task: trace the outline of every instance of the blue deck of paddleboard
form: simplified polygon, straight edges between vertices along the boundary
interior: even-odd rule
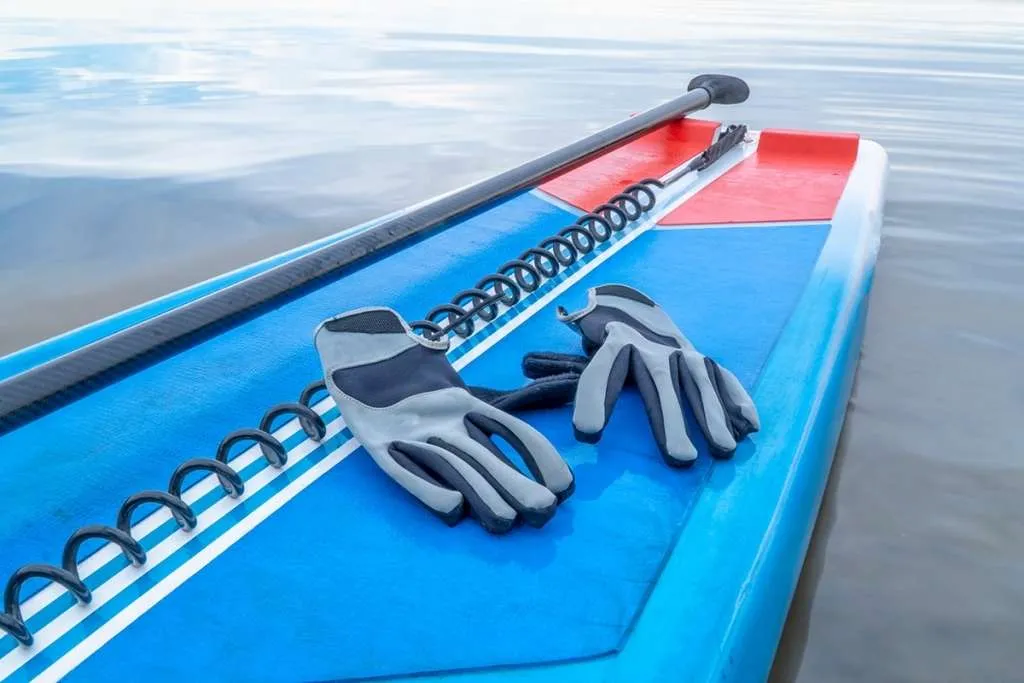
[[[566,410],[528,416],[556,445],[577,473],[577,491],[543,530],[519,529],[504,537],[490,537],[470,522],[449,530],[417,507],[380,473],[361,451],[344,461],[120,633],[73,672],[72,679],[95,680],[141,670],[151,679],[317,680],[526,665],[594,657],[621,649],[713,468],[706,454],[689,472],[666,469],[657,453],[637,398],[626,394],[599,446],[576,443]],[[175,466],[187,458],[210,455],[227,430],[254,425],[270,404],[291,399],[318,373],[311,329],[327,315],[362,305],[390,304],[412,320],[572,220],[568,212],[525,194],[156,364],[23,427],[0,440],[3,457],[0,576],[29,561],[58,561],[61,545],[74,527],[112,520],[121,499],[138,490],[163,487]],[[651,231],[575,284],[558,302],[570,308],[582,304],[586,287],[614,281],[634,284],[661,303],[700,348],[731,369],[752,388],[803,293],[829,231],[827,224],[802,226]],[[552,303],[462,371],[470,383],[507,386],[520,384],[519,358],[526,349],[576,350],[576,336],[555,320]],[[23,668],[18,675],[35,675],[208,541],[202,536],[149,574],[146,582],[113,600]],[[72,604],[66,596],[29,622],[36,628]],[[0,658],[15,646],[8,636],[0,640]],[[743,446],[738,457],[748,458],[758,439]],[[248,514],[244,506],[221,526]],[[117,559],[99,579],[123,566]]]

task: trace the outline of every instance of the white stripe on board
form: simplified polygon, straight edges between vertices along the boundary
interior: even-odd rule
[[[51,583],[22,603],[23,618],[28,619],[40,612],[67,592],[58,584]],[[113,544],[107,543],[79,563],[79,576],[84,580],[121,554],[120,548]],[[172,519],[170,511],[164,507],[160,507],[131,526],[131,535],[137,540],[143,540],[156,529]],[[221,487],[216,476],[207,475],[185,490],[182,497],[185,502],[191,505],[210,492]],[[264,457],[258,446],[254,445],[231,459],[230,465],[237,471],[241,471]],[[300,430],[299,422],[293,419],[271,434],[283,442]],[[321,416],[335,405],[331,399],[323,399],[312,408]],[[292,456],[301,446],[289,452],[289,463]],[[0,676],[4,670],[0,659]],[[249,482],[245,481],[247,492],[249,488]],[[151,559],[147,553],[147,566]],[[0,634],[1,638],[7,634]]]
[[[343,444],[174,570],[165,578],[73,647],[40,675],[38,680],[58,680],[286,503],[355,450],[358,446],[354,439]],[[452,364],[459,371],[504,338],[562,293],[642,234],[655,227],[657,221],[754,151],[756,144],[748,143],[724,156],[721,162],[702,174],[697,173],[657,193],[664,207],[633,226],[627,233],[509,321],[492,332],[485,326],[470,338],[453,340],[452,350],[487,331],[487,337]],[[18,647],[0,660],[0,678],[6,677],[59,638],[145,573],[173,554],[195,537],[178,530],[147,553],[151,560],[143,567],[126,567],[94,591],[91,605],[76,605],[36,632],[36,645],[31,648]],[[244,500],[261,489],[317,448],[320,444],[307,439],[290,451],[288,464],[281,471],[268,467],[246,482]],[[199,528],[208,527],[237,506],[235,499],[223,498],[199,515]],[[106,546],[83,562],[84,577],[118,555],[119,550],[112,546]],[[216,476],[210,474],[186,491],[186,499],[194,500],[219,486]],[[149,533],[172,517],[161,508],[132,528]],[[231,461],[243,467],[263,456],[257,447],[252,447]],[[292,420],[273,433],[281,439],[299,432],[298,420]],[[328,438],[337,435],[345,427],[340,417],[329,425]],[[314,407],[322,415],[334,405],[327,397]],[[53,601],[41,598],[34,614]],[[89,562],[106,552],[106,560],[96,559],[94,565]],[[31,598],[28,602],[55,587],[51,586]],[[63,592],[55,588],[55,598]]]
[[[289,501],[360,447],[354,439],[350,439],[313,467],[242,520],[197,553],[152,588],[94,631],[37,677],[36,681],[59,681],[83,661],[183,583],[194,575]]]
[[[573,216],[579,216],[586,212],[580,208],[565,201],[539,188],[533,188],[528,194],[540,199],[566,212]]]
[[[4,678],[65,634],[100,607],[114,598],[122,591],[175,553],[195,538],[195,532],[186,532],[179,529],[147,551],[147,562],[141,566],[126,566],[92,591],[92,600],[89,605],[74,605],[34,633],[35,645],[31,648],[17,647],[0,660],[0,679]],[[237,508],[238,504],[250,498],[276,479],[279,475],[294,467],[319,447],[319,443],[306,439],[291,450],[285,467],[280,470],[268,466],[246,481],[244,494],[238,500],[225,496],[197,515],[197,530],[209,527]],[[150,531],[171,518],[169,513],[162,514],[154,513],[144,520]],[[337,436],[345,426],[340,418],[329,423],[325,440]],[[110,560],[116,558],[121,552],[114,546],[109,544],[89,558],[96,557],[106,550]],[[154,518],[162,518],[153,523],[149,522]],[[214,486],[220,485],[214,476]],[[203,479],[197,486],[207,481]]]

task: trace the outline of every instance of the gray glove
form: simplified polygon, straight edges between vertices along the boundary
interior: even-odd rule
[[[759,428],[758,415],[752,399],[733,374],[696,350],[662,309],[644,294],[628,286],[612,284],[588,289],[588,305],[580,311],[569,313],[559,306],[558,317],[579,332],[589,358],[564,354],[530,353],[523,359],[526,375],[536,378],[561,373],[581,372],[576,390],[573,422],[578,440],[593,443],[600,439],[616,400],[627,379],[632,379],[641,394],[656,441],[666,462],[675,467],[691,465],[698,455],[687,434],[682,405],[685,396],[714,456],[730,457],[739,441]]]
[[[350,430],[379,466],[390,477],[451,526],[458,522],[468,510],[488,531],[500,533],[508,530],[519,518],[538,528],[555,514],[557,503],[570,495],[575,487],[572,472],[550,443],[527,423],[471,395],[445,355],[448,340],[432,341],[413,334],[404,320],[393,309],[365,308],[339,315],[320,324],[314,335],[327,386]],[[524,475],[489,438],[496,434],[514,448],[537,481]]]

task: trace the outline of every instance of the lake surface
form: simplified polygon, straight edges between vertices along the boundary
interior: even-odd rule
[[[0,354],[210,276],[498,171],[677,94],[695,73],[714,71],[742,75],[753,88],[749,104],[708,114],[736,118],[754,127],[797,127],[857,131],[887,147],[892,164],[887,215],[859,378],[836,466],[772,678],[781,681],[1024,681],[1024,453],[1017,436],[1024,391],[1024,4],[1012,2],[890,3],[622,2],[313,2],[309,0],[189,0],[168,5],[150,0],[0,3]]]

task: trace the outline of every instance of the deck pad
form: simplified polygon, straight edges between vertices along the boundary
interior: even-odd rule
[[[0,633],[0,680],[103,680],[131,671],[155,680],[345,680],[473,672],[477,675],[592,680],[600,663],[607,678],[630,678],[614,666],[618,656],[641,657],[644,664],[666,672],[680,649],[648,636],[651,615],[664,611],[665,572],[682,557],[697,577],[707,576],[704,545],[710,509],[731,535],[738,501],[754,501],[745,520],[761,520],[780,499],[780,489],[758,484],[758,476],[803,472],[802,458],[830,461],[834,420],[807,425],[823,432],[803,445],[781,438],[799,426],[785,420],[830,378],[847,379],[852,366],[820,354],[833,339],[855,339],[857,322],[840,303],[865,291],[840,268],[862,228],[833,222],[837,198],[822,220],[676,227],[669,219],[716,187],[730,188],[776,163],[780,152],[769,147],[766,164],[754,164],[764,133],[718,171],[671,195],[651,212],[453,348],[448,355],[468,383],[509,389],[523,384],[519,360],[527,350],[578,352],[579,337],[556,320],[555,307],[580,308],[588,287],[618,282],[637,287],[659,303],[700,350],[731,370],[761,402],[762,432],[742,444],[728,467],[754,479],[729,490],[692,419],[687,426],[701,453],[694,468],[680,471],[664,466],[636,392],[624,392],[599,445],[574,440],[569,407],[523,415],[552,442],[576,472],[576,491],[543,529],[518,528],[503,536],[491,536],[472,522],[448,529],[385,476],[355,443],[330,400],[318,405],[330,430],[322,445],[311,441],[291,423],[274,431],[289,451],[288,467],[276,471],[252,448],[231,460],[247,484],[243,500],[228,499],[212,478],[194,477],[185,496],[200,518],[196,531],[181,532],[165,510],[136,514],[134,532],[152,556],[141,570],[98,541],[82,550],[83,579],[94,591],[94,604],[83,607],[57,587],[38,580],[24,586],[21,603],[38,645],[26,649]],[[319,371],[312,331],[326,317],[361,306],[391,306],[411,322],[575,220],[573,205],[589,208],[640,177],[665,174],[707,146],[716,124],[689,121],[666,126],[584,166],[323,284],[123,378],[0,437],[6,475],[0,482],[0,577],[28,562],[59,562],[62,545],[74,528],[91,523],[112,523],[123,498],[140,490],[164,488],[174,467],[191,457],[210,457],[227,431],[255,425],[269,405],[294,399]],[[699,610],[672,618],[692,620],[693,647],[713,653],[740,604],[732,584],[708,593]],[[815,141],[789,140],[780,146],[798,158],[797,175],[811,165],[842,166],[844,151],[818,160]],[[780,384],[778,367],[803,367],[809,367],[797,390]],[[759,543],[761,533],[737,535],[737,561]],[[813,514],[802,512],[795,542],[807,535]],[[784,567],[799,567],[800,557],[788,557]]]
[[[796,131],[766,130],[761,132],[756,152],[721,177],[697,197],[676,209],[662,220],[664,225],[679,225],[793,221],[831,220],[857,155],[859,136],[850,134],[812,134]]]
[[[680,166],[710,145],[719,126],[716,122],[686,118],[666,125],[608,152],[593,160],[543,183],[539,187],[542,191],[584,211],[589,211],[605,202],[629,185],[648,178],[657,178]]]
[[[577,492],[540,534],[523,527],[507,538],[490,536],[471,523],[449,530],[427,514],[377,470],[363,450],[357,452],[146,614],[76,671],[85,680],[115,675],[121,667],[144,667],[169,630],[190,633],[189,657],[161,665],[168,675],[187,676],[191,670],[224,667],[244,679],[262,678],[282,665],[278,648],[291,654],[277,677],[310,680],[365,677],[536,663],[595,656],[615,650],[628,629],[683,523],[711,462],[705,447],[695,470],[682,472],[666,469],[646,429],[642,404],[631,391],[618,407],[600,445],[590,446],[574,442],[568,409],[527,415],[529,421],[545,433],[577,472]],[[690,232],[651,232],[566,292],[564,299],[582,303],[586,287],[629,279],[663,304],[698,345],[731,369],[750,388],[803,288],[829,230],[826,225],[810,227]],[[511,387],[522,383],[518,362],[524,349],[577,350],[577,338],[556,320],[550,304],[470,365],[463,374],[469,383]],[[788,273],[767,297],[749,297],[767,268]],[[679,275],[699,284],[680,297],[677,285]],[[353,296],[342,281],[324,296]],[[220,634],[230,632],[233,648],[225,654]],[[400,298],[386,303],[407,311],[408,303]],[[673,254],[689,254],[681,264]]]

